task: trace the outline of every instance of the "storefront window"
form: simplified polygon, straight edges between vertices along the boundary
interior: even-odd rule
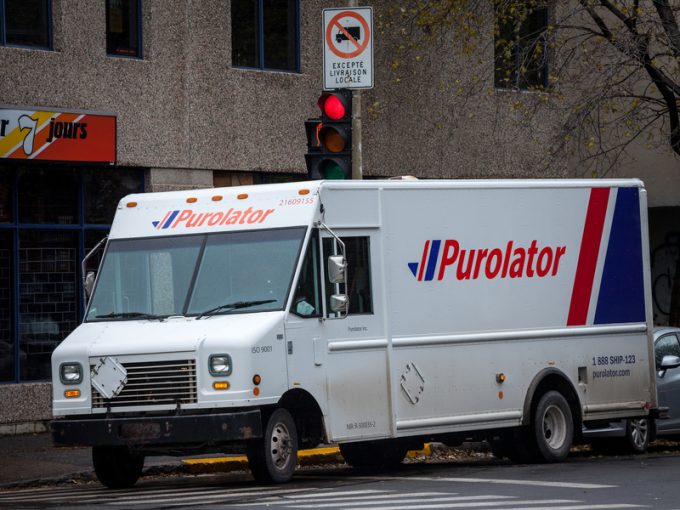
[[[37,170],[25,168],[19,171],[19,182],[18,186],[19,196],[19,223],[25,223],[40,224],[49,223],[62,225],[79,223],[78,210],[78,175],[73,171],[65,170],[43,169]]]
[[[118,202],[125,194],[143,192],[143,171],[139,169],[39,166],[0,165],[0,382],[13,382],[47,380],[51,378],[50,358],[53,350],[78,324],[84,307],[80,269],[81,258],[107,234]],[[100,258],[96,256],[89,261],[88,270],[96,269]],[[11,212],[18,208],[18,218]]]
[[[0,223],[8,223],[12,221],[12,175],[7,171],[0,170]]]
[[[12,302],[13,288],[11,280],[12,254],[12,233],[0,231],[0,381],[12,381],[15,377],[15,357],[14,344],[11,326],[13,321],[11,316],[12,310]]]
[[[85,197],[85,224],[111,224],[119,200],[126,195],[139,192],[142,187],[142,177],[140,173],[133,174],[129,173],[107,172],[104,179],[101,171],[93,170],[84,172]]]
[[[21,379],[27,381],[47,379],[51,377],[50,361],[52,352],[64,337],[74,329],[78,320],[77,270],[78,250],[78,233],[56,230],[27,230],[20,233],[19,266],[20,350],[27,357],[21,367]]]

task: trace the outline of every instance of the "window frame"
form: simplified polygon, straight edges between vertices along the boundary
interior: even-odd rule
[[[137,14],[137,19],[136,23],[137,27],[137,52],[133,56],[132,54],[126,55],[127,54],[110,53],[108,49],[109,25],[109,17],[108,13],[109,9],[109,0],[105,0],[105,21],[106,49],[105,49],[107,57],[127,59],[138,60],[143,60],[144,56],[143,47],[143,33],[142,29],[143,25],[142,18],[142,0],[130,0],[131,2],[136,4]]]
[[[499,59],[496,53],[498,45],[498,38],[501,34],[494,34],[494,54],[493,85],[495,90],[500,91],[524,91],[547,90],[549,86],[548,73],[549,75],[548,52],[549,49],[546,36],[551,14],[551,10],[549,6],[545,5],[534,10],[543,12],[542,24],[543,28],[534,38],[530,39],[533,46],[540,39],[544,39],[540,43],[543,47],[543,63],[540,68],[543,78],[541,83],[529,83],[527,79],[523,80],[525,76],[522,72],[522,61],[524,52],[519,51],[522,47],[522,40],[525,39],[529,40],[529,34],[523,34],[523,25],[529,18],[519,21],[515,20],[513,24],[512,39],[508,39],[512,47],[512,63],[511,80],[507,83],[497,80],[496,74],[499,67]],[[499,26],[498,15],[494,7],[494,25]]]
[[[233,52],[234,29],[233,20],[233,11],[230,11],[231,39],[232,51],[231,66],[233,69],[250,70],[256,70],[270,72],[279,72],[301,74],[301,19],[300,10],[301,12],[300,0],[294,0],[294,7],[295,11],[294,16],[295,42],[295,65],[292,69],[265,67],[265,46],[264,41],[265,37],[264,28],[264,0],[257,0],[257,49],[257,58],[258,66],[252,66],[238,65],[234,63]],[[233,9],[233,2],[230,2],[230,9]]]
[[[40,0],[45,3],[46,13],[46,24],[47,31],[46,35],[47,41],[47,46],[39,45],[16,44],[7,42],[6,9],[6,0],[0,0],[0,47],[31,49],[34,50],[53,51],[53,17],[52,0]]]

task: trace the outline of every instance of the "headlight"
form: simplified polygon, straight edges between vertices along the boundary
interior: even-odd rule
[[[83,376],[82,367],[80,363],[62,363],[60,367],[60,377],[61,383],[66,385],[71,384],[78,384],[82,382]]]
[[[220,377],[230,375],[232,371],[232,361],[230,355],[226,354],[216,354],[210,356],[209,361],[209,371],[211,375]]]

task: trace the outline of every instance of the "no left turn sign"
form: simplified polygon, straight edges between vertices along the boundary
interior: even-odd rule
[[[372,8],[367,7],[348,9],[323,9],[324,51],[324,89],[353,88],[373,88],[373,37]]]

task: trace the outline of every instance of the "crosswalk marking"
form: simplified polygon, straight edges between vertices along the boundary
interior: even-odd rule
[[[120,490],[87,487],[9,491],[0,494],[0,507],[13,504],[61,504],[71,507],[94,504],[111,508],[129,508],[161,505],[166,508],[207,505],[229,507],[273,506],[280,509],[359,510],[427,510],[450,509],[509,510],[620,510],[649,507],[628,503],[589,504],[581,500],[567,499],[519,499],[515,496],[494,494],[462,496],[459,492],[446,492],[442,491],[402,493],[396,490],[378,489],[343,490],[340,486],[322,488],[316,487],[247,486],[227,488],[211,484],[207,486],[162,488],[154,487]],[[421,478],[429,481],[442,479]],[[407,480],[419,480],[410,476]]]
[[[450,508],[485,508],[485,510],[599,510],[610,509],[641,508],[640,505],[617,504],[605,505],[580,505],[539,507],[531,506],[527,506],[517,509],[514,505],[555,504],[567,503],[575,501],[567,500],[524,500],[520,501],[508,501],[503,503],[504,507],[488,508],[498,504],[498,502],[474,502],[452,503],[430,504],[426,502],[421,502],[414,505],[402,505],[379,507],[372,507],[371,510],[412,510]],[[507,509],[510,505],[511,509]]]
[[[371,510],[402,510],[436,508],[481,508],[497,506],[499,501],[478,501],[479,497],[473,496],[468,497],[438,498],[426,500],[411,500],[395,499],[392,506],[371,507]],[[507,500],[503,502],[504,506],[517,505],[548,504],[577,503],[579,501],[558,499],[551,500]],[[296,505],[291,508],[328,508],[330,505]],[[507,497],[500,496],[493,499],[507,499]],[[356,505],[345,505],[348,506],[358,506]],[[488,499],[487,496],[482,499]]]
[[[254,494],[261,494],[268,491],[280,491],[281,487],[252,487],[232,489],[221,488],[188,487],[175,489],[169,488],[150,489],[142,488],[127,490],[112,490],[104,488],[90,489],[76,489],[62,490],[56,493],[47,493],[43,491],[38,495],[32,495],[25,492],[18,496],[14,496],[12,492],[8,497],[0,493],[0,501],[20,502],[25,501],[55,501],[63,499],[76,500],[83,503],[93,501],[99,501],[102,496],[112,498],[121,499],[128,497],[138,499],[142,498],[155,497],[159,495],[170,495],[174,496],[189,495],[197,493],[204,494],[218,492],[233,494],[256,491]],[[302,491],[308,489],[296,489]]]
[[[626,504],[581,504],[579,505],[560,506],[538,507],[530,507],[514,508],[511,510],[612,510],[619,509],[642,508],[650,508],[646,505]],[[509,510],[504,507],[499,507],[497,508],[490,508],[484,510]],[[389,510],[397,510],[395,507]],[[418,507],[422,509],[427,507]]]
[[[393,476],[395,477],[385,476],[381,477],[377,476],[357,476],[351,478],[355,480],[397,480],[420,481],[432,481],[462,483],[476,483],[536,486],[547,487],[586,489],[595,489],[616,488],[616,485],[593,484],[589,483],[571,482],[543,481],[522,480],[514,479],[467,478],[439,477],[405,477]],[[316,478],[322,478],[325,476],[315,477]]]
[[[293,496],[294,501],[307,502],[316,502],[314,501],[327,502],[354,501],[367,501],[394,498],[394,494],[383,494],[364,496],[327,497],[322,493],[318,494]],[[290,505],[291,501],[290,497],[286,496],[283,498],[269,497],[254,503],[243,504],[242,506],[253,506],[265,504],[269,505]],[[409,493],[408,497],[423,497],[453,495],[457,493],[427,492],[421,493]]]

